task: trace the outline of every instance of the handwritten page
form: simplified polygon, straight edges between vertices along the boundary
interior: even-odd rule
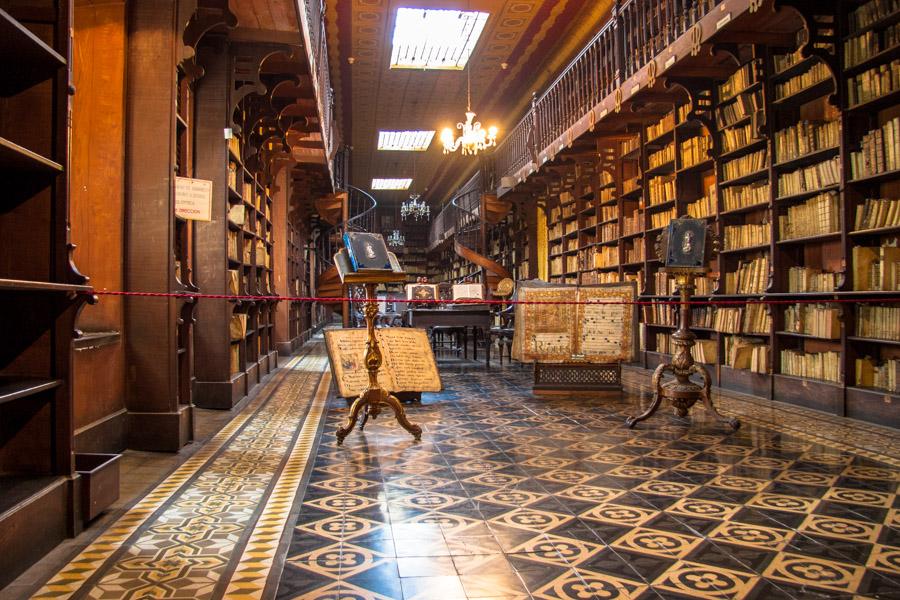
[[[579,286],[536,284],[519,286],[518,300],[544,302],[549,304],[517,304],[512,352],[513,358],[526,362],[558,363],[565,362],[611,362],[632,360],[634,353],[635,314],[633,305],[616,303],[634,301],[636,288],[631,283]]]
[[[442,387],[433,354],[425,330],[406,328],[379,328],[376,333],[383,360],[379,373],[378,383],[390,392],[411,392],[440,391]],[[368,386],[368,375],[365,364],[367,329],[337,329],[325,331],[326,345],[334,379],[337,384],[340,397],[358,397]]]

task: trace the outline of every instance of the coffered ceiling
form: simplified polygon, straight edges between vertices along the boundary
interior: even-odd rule
[[[420,193],[433,204],[441,204],[475,170],[478,159],[456,155],[443,156],[439,139],[441,129],[466,119],[466,71],[390,69],[392,35],[398,7],[484,11],[490,15],[468,64],[471,80],[473,110],[484,126],[495,124],[500,128],[500,139],[521,118],[533,91],[542,91],[596,32],[608,16],[611,0],[328,0],[326,19],[336,105],[344,142],[351,147],[351,183],[368,191],[372,178],[410,177],[414,180],[410,191]],[[379,130],[427,130],[438,131],[427,152],[391,152],[376,150]],[[405,198],[409,192],[376,192],[376,196],[381,202]]]

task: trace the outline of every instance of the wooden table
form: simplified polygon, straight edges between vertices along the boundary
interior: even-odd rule
[[[484,338],[487,342],[486,363],[486,368],[490,367],[490,335],[493,322],[493,314],[487,306],[475,306],[463,305],[457,308],[440,309],[436,308],[413,308],[407,309],[407,324],[412,327],[416,327],[425,329],[436,326],[457,327],[473,327],[481,330]],[[477,361],[477,337],[473,347],[473,359]]]

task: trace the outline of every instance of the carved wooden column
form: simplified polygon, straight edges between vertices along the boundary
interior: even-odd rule
[[[183,46],[180,35],[178,2],[174,0],[142,0],[128,3],[128,24],[125,153],[126,250],[125,255],[125,288],[132,291],[168,292],[184,290],[177,280],[173,251],[174,237],[174,195],[176,66]],[[159,451],[176,451],[192,439],[191,405],[178,402],[176,326],[185,300],[154,297],[129,297],[125,303],[127,369],[126,374],[126,400],[129,427],[128,446],[135,449]]]

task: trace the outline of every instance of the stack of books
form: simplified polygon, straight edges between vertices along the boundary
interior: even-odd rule
[[[758,246],[770,243],[770,228],[768,223],[764,223],[756,224],[750,223],[740,225],[726,226],[724,229],[724,237],[723,242],[724,250],[738,250],[744,248]]]
[[[736,294],[749,295],[762,294],[765,290],[768,282],[769,274],[768,257],[760,257],[751,261],[740,264],[736,272],[725,274],[725,293],[732,295]]]
[[[876,388],[892,392],[900,392],[900,359],[897,358],[887,359],[880,365],[868,357],[855,360],[856,385],[862,387],[867,387]]]
[[[806,192],[815,191],[839,183],[841,176],[840,158],[836,156],[832,159],[780,175],[778,179],[778,197],[785,197]]]
[[[774,137],[776,158],[780,162],[791,160],[810,153],[839,146],[840,140],[840,124],[838,120],[819,122],[802,120],[797,123],[780,131],[776,132]]]
[[[797,266],[799,267],[791,267],[788,272],[788,291],[792,293],[825,292],[835,291],[836,283],[836,274],[831,272],[824,272],[818,269]]]
[[[725,355],[726,365],[735,369],[741,369],[764,374],[769,372],[769,348],[766,340],[733,336],[725,336]]]

